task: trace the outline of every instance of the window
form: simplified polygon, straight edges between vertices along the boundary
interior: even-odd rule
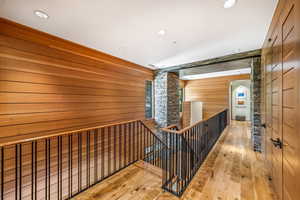
[[[180,88],[179,91],[179,111],[182,112],[183,112],[183,108],[184,94],[184,88]]]
[[[147,80],[146,83],[146,91],[145,89],[146,94],[145,97],[146,95],[145,104],[145,117],[148,118],[148,119],[153,117],[153,85],[152,81]]]

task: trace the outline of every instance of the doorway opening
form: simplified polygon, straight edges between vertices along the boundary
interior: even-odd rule
[[[230,91],[231,89],[231,100],[230,98],[231,104],[231,118],[232,120],[243,121],[250,121],[251,119],[251,81],[249,80],[236,80],[231,82]]]

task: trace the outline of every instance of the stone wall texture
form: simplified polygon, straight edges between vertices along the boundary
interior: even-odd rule
[[[177,74],[168,72],[161,72],[156,75],[154,83],[155,103],[155,120],[159,127],[165,127],[172,124],[179,124],[180,119],[179,110],[179,78]]]
[[[252,120],[251,118],[252,124],[251,122],[252,142],[254,151],[262,152],[262,145],[261,124],[261,111],[260,107],[261,103],[261,61],[260,57],[256,57],[258,58],[253,58],[252,66],[251,81],[252,94],[251,111],[252,115],[251,116]]]

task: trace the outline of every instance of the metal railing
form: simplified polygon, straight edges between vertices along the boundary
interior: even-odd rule
[[[162,129],[163,133],[163,140],[169,148],[162,153],[164,153],[163,166],[163,189],[177,196],[181,196],[187,187],[212,148],[227,125],[227,118],[228,110],[226,109],[214,115],[209,118],[184,129],[178,130],[177,126],[173,125]]]
[[[162,139],[154,134],[142,121],[138,120],[65,132],[42,137],[0,144],[0,200],[24,200],[29,199],[34,200],[69,199],[98,183],[137,161],[142,160],[163,169],[163,188],[177,196],[181,196],[227,124],[227,109],[205,120],[179,131],[175,125],[162,129]]]
[[[167,147],[142,121],[138,120],[126,122],[66,132],[24,141],[17,141],[7,144],[0,144],[0,200],[22,200],[29,199],[34,200],[43,199],[47,200],[56,199],[60,200],[64,199],[68,199],[100,182],[133,163],[139,160],[144,160],[158,167],[162,167],[163,163],[161,159],[163,156],[162,154]]]

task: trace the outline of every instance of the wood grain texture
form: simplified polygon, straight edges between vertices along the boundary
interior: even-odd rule
[[[185,101],[184,103],[183,101],[183,105],[182,120],[182,128],[185,128],[191,125],[191,102]]]
[[[249,74],[245,75],[228,76],[212,78],[195,80],[186,81],[185,90],[185,101],[199,101],[203,102],[203,117],[205,118],[225,108],[229,108],[229,98],[230,82],[234,80],[243,80],[250,79],[250,75]]]
[[[145,150],[154,144],[155,140],[154,135],[139,121],[132,121],[124,124],[118,124],[85,130],[80,130],[78,132],[38,139],[33,142],[26,142],[8,145],[1,147],[0,166],[0,179],[4,189],[3,196],[5,200],[13,199],[16,194],[20,195],[22,200],[30,199],[34,199],[36,194],[37,199],[45,199],[45,191],[50,192],[50,199],[56,199],[60,193],[63,199],[67,199],[68,196],[72,196],[94,184],[110,176],[114,173],[136,161],[143,159],[147,156]],[[50,183],[52,188],[47,187]],[[19,168],[21,172],[16,173]],[[17,164],[21,159],[22,163]],[[22,148],[22,152],[17,150]],[[59,185],[62,189],[58,190]],[[3,195],[1,189],[0,195]],[[20,181],[23,182],[19,186]],[[48,162],[49,166],[46,167]]]
[[[300,142],[299,138],[300,122],[300,101],[299,103],[300,91],[300,24],[298,23],[300,19],[300,2],[296,0],[280,0],[275,13],[267,36],[263,46],[262,56],[265,63],[262,67],[265,72],[263,75],[264,77],[263,91],[265,91],[265,105],[262,107],[265,112],[265,119],[267,126],[265,139],[266,143],[266,152],[267,168],[272,179],[279,199],[290,200],[300,198],[300,193],[299,189],[300,183],[300,169],[299,164]],[[283,144],[282,149],[275,148],[270,142],[270,138],[282,140]]]
[[[74,200],[100,200],[104,199],[117,200],[117,199],[128,200],[136,199],[153,200],[209,200],[224,199],[233,200],[237,199],[242,200],[275,200],[277,199],[271,186],[263,169],[264,163],[261,154],[253,152],[251,148],[251,134],[249,126],[246,122],[233,122],[224,132],[197,173],[181,198],[179,198],[161,189],[161,180],[159,174],[159,169],[149,168],[142,168],[140,163],[132,165],[90,189],[75,197]]]
[[[95,125],[99,125],[123,121],[145,118],[144,108],[145,98],[145,80],[153,80],[153,71],[141,66],[56,37],[4,19],[0,17],[0,135],[1,139],[15,138],[16,136],[33,137],[37,134],[52,132],[58,132],[62,130],[70,130]]]

